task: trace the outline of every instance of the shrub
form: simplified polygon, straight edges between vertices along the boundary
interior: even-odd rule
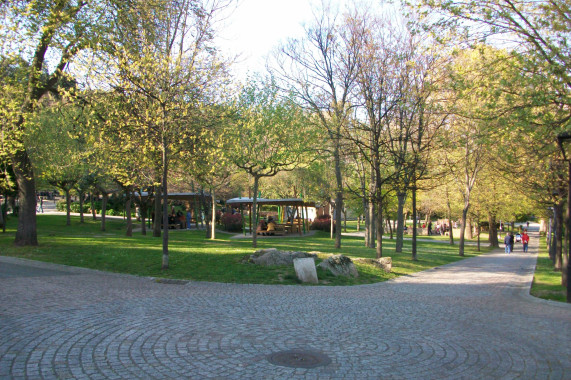
[[[311,227],[310,229],[315,230],[330,231],[331,225],[331,219],[330,215],[320,215],[312,222]]]
[[[229,232],[238,232],[242,230],[242,218],[241,214],[236,213],[234,214],[228,213],[224,213],[221,218],[221,222],[224,226],[224,229]]]
[[[66,203],[65,199],[60,199],[56,204],[56,210],[62,212],[66,212]],[[80,211],[80,206],[79,202],[75,202],[73,200],[70,204],[70,209],[72,213],[79,213]],[[83,206],[83,212],[85,213],[89,213],[90,211],[90,204],[89,202],[85,202]]]

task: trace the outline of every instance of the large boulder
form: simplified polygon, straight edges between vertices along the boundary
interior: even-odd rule
[[[320,263],[318,267],[328,270],[335,276],[358,277],[358,272],[354,264],[350,258],[343,255],[333,255],[328,258]]]
[[[376,266],[378,268],[383,270],[388,273],[390,273],[392,269],[392,261],[391,257],[384,257],[377,259],[373,259],[359,258],[354,261]]]
[[[270,266],[293,265],[294,259],[299,258],[315,258],[318,256],[312,253],[293,251],[281,251],[274,248],[264,249],[256,251],[254,254],[247,257],[247,261],[259,265],[266,266]]]

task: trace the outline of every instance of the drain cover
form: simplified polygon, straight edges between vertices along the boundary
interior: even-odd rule
[[[327,365],[331,363],[331,359],[326,355],[322,353],[314,351],[298,350],[290,350],[273,353],[267,356],[267,360],[272,364],[282,366],[297,368],[312,368]]]

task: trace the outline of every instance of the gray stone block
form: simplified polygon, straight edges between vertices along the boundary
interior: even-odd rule
[[[305,282],[316,284],[318,283],[318,280],[314,258],[297,258],[293,260],[294,267],[297,277],[300,281]]]

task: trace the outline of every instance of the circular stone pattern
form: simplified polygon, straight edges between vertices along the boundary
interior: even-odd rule
[[[267,356],[267,360],[272,364],[282,366],[297,368],[314,368],[320,366],[325,366],[331,363],[331,359],[326,355],[322,353],[314,351],[296,350],[289,350],[273,353]]]

